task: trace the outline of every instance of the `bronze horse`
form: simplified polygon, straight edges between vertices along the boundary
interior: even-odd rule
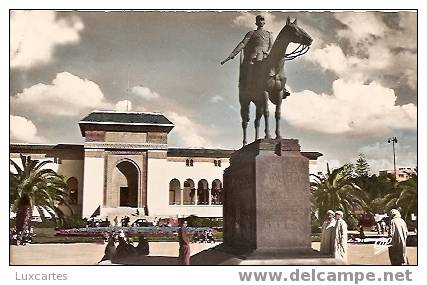
[[[266,59],[251,66],[252,70],[248,72],[248,76],[244,83],[239,84],[239,100],[241,108],[241,112],[243,135],[243,145],[246,145],[246,130],[249,120],[249,106],[252,101],[256,105],[255,131],[255,141],[259,136],[260,117],[264,114],[265,126],[265,138],[270,139],[268,116],[269,118],[268,102],[269,100],[276,105],[275,115],[276,123],[276,139],[281,139],[280,128],[281,108],[282,100],[289,95],[285,88],[286,78],[284,70],[284,61],[293,59],[307,52],[313,40],[304,30],[297,26],[297,19],[291,22],[288,16],[286,24],[279,33]],[[286,54],[286,49],[290,43],[294,43],[299,44],[299,47],[291,53]]]

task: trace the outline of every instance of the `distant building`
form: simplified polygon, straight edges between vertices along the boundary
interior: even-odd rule
[[[84,144],[10,144],[10,158],[20,164],[20,154],[29,155],[34,159],[54,161],[49,167],[68,178],[69,201],[74,213],[87,217],[93,216],[110,217],[134,214],[138,208],[140,214],[160,217],[196,215],[202,217],[222,217],[223,191],[223,170],[229,166],[229,159],[234,150],[194,148],[168,148],[167,136],[174,126],[165,116],[159,113],[137,112],[94,111],[79,122],[81,133],[85,140]],[[304,152],[303,155],[310,159],[312,165],[320,154],[316,152]]]
[[[408,167],[400,167],[396,169],[396,177],[397,181],[404,181],[409,179],[412,174],[416,174],[416,168]],[[393,170],[381,170],[380,172],[379,170],[379,175],[395,175],[395,171]]]

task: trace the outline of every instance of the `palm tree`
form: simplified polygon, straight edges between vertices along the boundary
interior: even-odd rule
[[[67,194],[67,184],[64,177],[51,169],[41,169],[46,165],[53,161],[44,161],[32,160],[30,156],[25,156],[21,155],[22,168],[12,160],[10,162],[16,171],[10,171],[10,196],[11,210],[16,212],[16,229],[18,232],[24,230],[29,224],[34,206],[38,211],[43,220],[44,218],[44,211],[48,212],[52,217],[56,217],[62,222],[64,214],[58,207],[59,203],[68,206],[66,202]]]
[[[407,181],[398,182],[395,188],[392,192],[388,194],[384,197],[383,202],[387,211],[391,210],[393,208],[399,208],[403,219],[407,220],[410,214],[417,212],[417,173],[413,173]]]
[[[347,217],[355,217],[354,212],[355,209],[366,209],[365,195],[357,185],[355,185],[352,179],[352,169],[349,165],[345,165],[339,168],[331,170],[330,171],[329,166],[327,163],[327,171],[326,175],[312,175],[315,180],[311,183],[312,195],[312,206],[316,208],[322,216],[328,209],[337,210],[342,210]]]

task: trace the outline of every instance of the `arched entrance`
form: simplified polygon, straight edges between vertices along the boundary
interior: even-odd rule
[[[208,182],[204,179],[203,179],[198,182],[197,195],[197,204],[200,205],[208,205],[209,197]]]
[[[72,205],[77,205],[78,203],[78,180],[74,177],[70,177],[67,181],[67,187],[69,200],[69,204]]]
[[[115,168],[113,172],[113,181],[112,179],[113,186],[117,191],[119,195],[119,201],[118,206],[123,207],[138,207],[138,190],[140,186],[139,183],[139,170],[136,165],[132,161],[125,160],[118,163]]]
[[[219,179],[215,179],[212,183],[211,194],[211,204],[215,205],[219,205],[223,204],[223,193],[222,184],[220,180]]]
[[[175,179],[172,179],[169,184],[169,205],[180,205],[181,203],[181,191],[180,184],[179,180]]]
[[[186,205],[191,205],[195,204],[195,191],[194,182],[192,179],[188,179],[184,182],[183,193],[183,204]]]

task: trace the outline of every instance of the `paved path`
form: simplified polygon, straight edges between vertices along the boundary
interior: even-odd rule
[[[94,265],[103,257],[105,244],[85,243],[76,243],[74,244],[31,244],[24,246],[10,246],[10,259],[11,265]],[[378,255],[374,255],[374,249],[372,244],[349,244],[349,264],[372,265],[389,265],[388,252],[386,251]],[[173,265],[177,263],[176,258],[178,255],[178,242],[150,242],[150,256],[148,264],[167,265]],[[202,251],[219,244],[198,244],[191,244],[191,254],[194,255]],[[417,247],[407,247],[409,260],[411,265],[417,264]],[[314,242],[312,246],[315,249],[319,249],[319,242]]]

